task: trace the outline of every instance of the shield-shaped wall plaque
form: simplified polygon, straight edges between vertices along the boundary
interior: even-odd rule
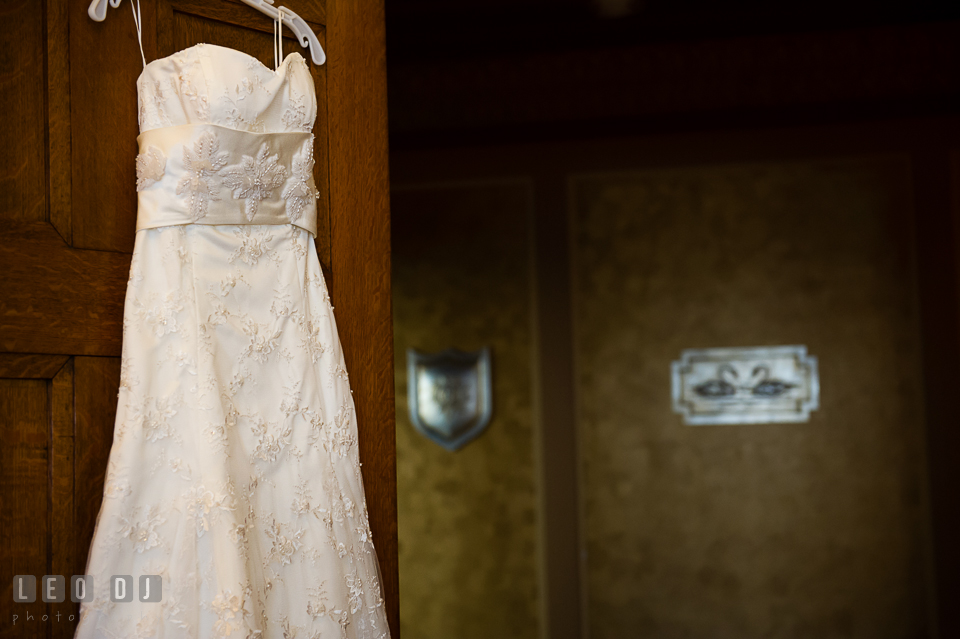
[[[450,451],[458,450],[481,434],[489,423],[492,412],[492,397],[490,351],[486,348],[473,352],[465,352],[455,349],[448,349],[435,354],[426,354],[411,348],[407,352],[408,376],[408,402],[411,421],[421,434]]]

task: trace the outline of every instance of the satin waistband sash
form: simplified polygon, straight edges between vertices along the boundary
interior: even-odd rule
[[[137,229],[186,224],[294,224],[316,236],[317,192],[313,177],[313,134],[308,132],[252,133],[210,124],[197,124],[166,127],[146,131],[138,136],[137,176],[138,204]]]

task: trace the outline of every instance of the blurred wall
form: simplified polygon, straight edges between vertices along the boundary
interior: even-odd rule
[[[826,161],[701,166],[586,175],[573,179],[574,296],[580,413],[586,626],[592,639],[630,637],[930,637],[924,427],[917,305],[911,231],[908,165],[898,160],[855,158]],[[805,424],[686,427],[670,404],[670,364],[684,348],[804,344],[820,359],[821,409]]]
[[[904,224],[903,239],[915,227],[923,352],[923,369],[936,569],[937,623],[941,637],[960,637],[960,510],[955,507],[960,484],[960,403],[953,399],[960,382],[960,43],[960,2],[849,2],[775,3],[648,0],[629,3],[629,15],[613,18],[598,0],[533,0],[439,3],[429,0],[398,0],[387,3],[391,177],[410,183],[512,176],[535,182],[536,252],[539,267],[554,256],[537,281],[537,407],[543,420],[540,452],[545,587],[542,626],[552,639],[575,639],[580,628],[579,530],[571,523],[570,508],[578,503],[575,474],[578,445],[572,414],[573,383],[566,230],[568,175],[642,167],[776,158],[892,154],[904,159],[894,184],[913,189],[902,211],[915,211],[915,223]],[[764,276],[731,271],[717,258],[718,276],[765,286]],[[718,313],[725,287],[699,287],[705,307]],[[658,355],[663,365],[696,340],[683,340]],[[649,272],[630,286],[660,286]],[[733,232],[696,236],[707,245]],[[626,589],[620,601],[633,602],[637,591]],[[714,344],[727,334],[711,328]],[[648,268],[662,268],[664,261],[646,261]],[[748,316],[742,320],[748,329],[758,324]],[[822,211],[812,211],[810,219],[822,221]],[[772,343],[787,339],[779,334],[768,336]],[[683,329],[680,307],[672,310]]]
[[[532,408],[529,223],[531,194],[524,182],[394,188],[391,198],[393,237],[393,293],[396,366],[399,551],[401,583],[401,626],[404,639],[532,638],[539,636],[537,499]],[[454,454],[421,436],[410,423],[407,406],[406,348],[434,352],[452,347],[470,351],[490,345],[493,365],[493,419],[482,436]]]

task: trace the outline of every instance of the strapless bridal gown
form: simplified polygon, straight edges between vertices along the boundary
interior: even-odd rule
[[[317,110],[313,80],[302,56],[292,52],[275,72],[244,52],[212,45],[198,45],[146,65],[137,83],[141,135],[137,159],[138,221],[124,309],[121,380],[113,443],[86,573],[93,576],[93,601],[82,603],[76,638],[383,638],[389,636],[358,461],[356,415],[329,297],[314,244],[317,194],[313,179],[313,126]],[[162,602],[144,603],[136,589],[141,574],[161,576]],[[111,575],[133,576],[132,602],[110,601]]]

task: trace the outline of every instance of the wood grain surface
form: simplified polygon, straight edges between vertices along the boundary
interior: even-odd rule
[[[396,473],[392,316],[390,277],[390,237],[385,40],[382,0],[331,0],[327,5],[329,51],[327,60],[329,98],[331,231],[335,313],[357,408],[360,443],[360,454],[373,535],[377,550],[392,637],[399,637],[399,586],[397,562]]]

